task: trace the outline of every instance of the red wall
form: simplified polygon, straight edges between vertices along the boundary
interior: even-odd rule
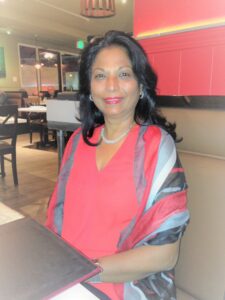
[[[208,29],[192,31],[183,33],[173,34],[152,38],[138,39],[146,51],[151,62],[158,75],[158,93],[162,95],[225,95],[225,26]],[[136,0],[135,4],[134,25],[134,31],[135,35],[142,30],[147,30],[147,28],[153,29],[163,23],[161,16],[157,18],[157,13],[154,13],[154,8],[159,8],[159,2],[168,6],[163,9],[169,8],[167,1],[153,0],[148,1]],[[197,18],[197,11],[199,11],[199,16],[206,16],[206,11],[209,14],[211,8],[211,16],[215,16],[215,12],[219,13],[216,8],[212,9],[212,1],[206,0],[204,2],[210,4],[206,10],[205,6],[200,10],[200,6],[195,7],[194,13],[191,18]],[[154,17],[153,22],[141,5],[143,3],[154,4],[151,7],[151,13]],[[178,10],[174,9],[178,15],[178,11],[192,1],[176,1],[174,0],[169,3],[183,2],[178,5]],[[214,0],[214,4],[218,2],[220,9],[223,7],[223,11],[225,16],[225,1],[218,1]],[[165,18],[164,24],[169,24],[171,16],[166,19],[166,14],[164,14]],[[181,15],[187,20],[187,11],[183,11]],[[203,0],[199,0],[194,3],[199,4],[203,4]],[[182,22],[181,18],[177,15],[177,22]],[[171,6],[169,12],[171,12]],[[140,13],[144,15],[138,15]]]
[[[167,28],[173,26],[188,24],[203,21],[213,21],[214,19],[218,19],[225,18],[225,0],[135,0],[134,7],[134,35],[137,36],[140,34],[158,29]]]

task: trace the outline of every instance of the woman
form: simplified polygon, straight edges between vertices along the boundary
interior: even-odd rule
[[[160,116],[155,107],[155,99],[156,77],[143,50],[135,40],[122,32],[110,31],[104,37],[94,40],[84,51],[81,58],[79,75],[80,83],[80,113],[82,128],[73,134],[66,148],[58,181],[49,206],[47,225],[74,246],[93,259],[102,267],[102,273],[90,281],[112,299],[175,299],[175,293],[173,269],[177,260],[179,249],[179,242],[189,218],[186,206],[186,184],[184,174],[177,155],[173,139],[177,139],[174,127]]]

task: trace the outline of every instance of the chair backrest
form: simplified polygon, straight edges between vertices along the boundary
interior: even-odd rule
[[[56,99],[63,100],[75,101],[79,101],[78,94],[78,92],[73,92],[67,91],[69,92],[61,92],[57,93],[57,95]]]
[[[5,104],[10,105],[17,105],[19,107],[24,107],[25,105],[23,95],[23,93],[18,91],[19,92],[13,91],[6,91],[5,93],[7,96],[7,100]]]
[[[18,106],[16,105],[4,105],[0,106],[0,140],[12,139],[11,140],[11,145],[14,146],[16,145],[17,132],[18,112]]]

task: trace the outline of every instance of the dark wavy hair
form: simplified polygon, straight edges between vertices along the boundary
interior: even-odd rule
[[[135,74],[139,85],[141,84],[143,88],[143,97],[137,104],[135,109],[134,120],[137,124],[144,126],[152,124],[156,124],[164,129],[176,140],[175,125],[168,122],[162,115],[156,107],[156,102],[157,98],[156,91],[157,77],[150,64],[149,63],[146,53],[137,41],[129,35],[119,31],[108,31],[104,37],[94,39],[83,51],[81,56],[79,74],[79,88],[80,110],[80,118],[82,126],[82,133],[84,141],[89,145],[94,146],[98,144],[92,144],[89,140],[92,136],[95,128],[103,124],[104,124],[104,116],[95,105],[93,101],[90,101],[89,97],[91,93],[90,88],[92,65],[98,53],[103,49],[112,46],[119,46],[125,49],[131,62],[134,74]]]

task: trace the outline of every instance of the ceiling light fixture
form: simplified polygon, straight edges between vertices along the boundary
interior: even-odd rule
[[[48,52],[44,52],[44,58],[50,60],[54,58],[54,53]]]
[[[80,5],[81,11],[81,15],[86,17],[93,18],[101,18],[110,17],[115,15],[115,0],[81,0]]]

